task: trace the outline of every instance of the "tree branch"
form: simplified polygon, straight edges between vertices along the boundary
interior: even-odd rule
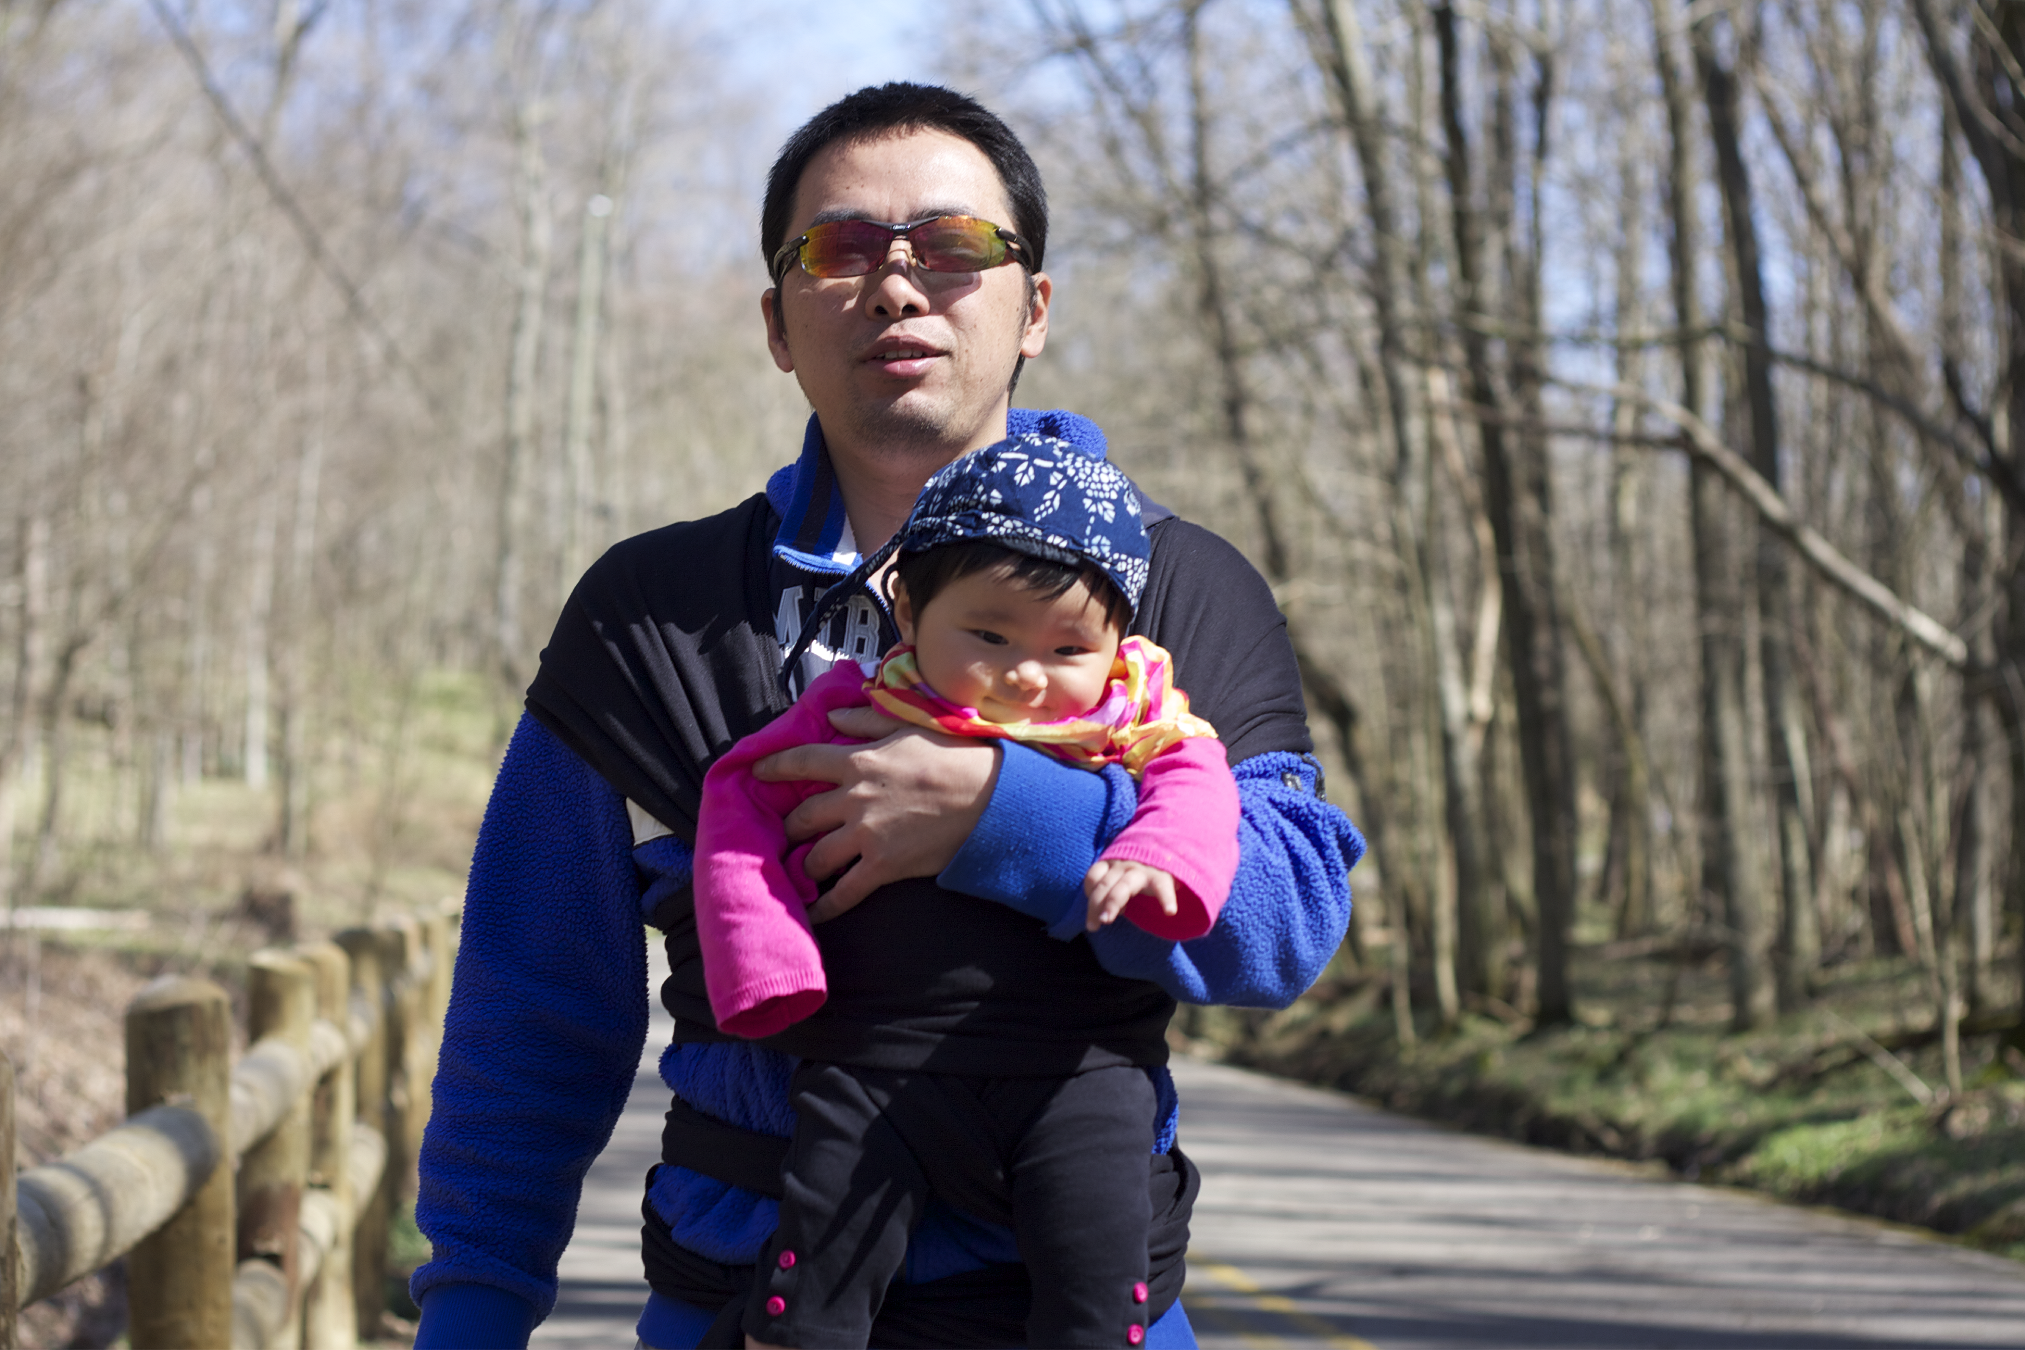
[[[406,357],[392,335],[364,299],[362,292],[328,250],[318,229],[282,180],[259,139],[244,124],[211,74],[207,61],[184,25],[163,0],[148,0],[149,5],[190,67],[202,91],[226,129],[248,157],[264,187],[297,232],[313,262],[339,290],[348,313],[370,335],[389,364],[406,377],[440,425],[447,427],[453,422],[448,411]]]
[[[1739,492],[1773,531],[1786,539],[1824,579],[1869,609],[1958,672],[1974,673],[1966,643],[1941,623],[1902,598],[1853,563],[1821,535],[1800,521],[1782,495],[1732,450],[1698,416],[1679,405],[1627,384],[1598,385],[1555,379],[1551,382],[1571,390],[1632,400],[1674,423],[1682,431],[1678,446],[1717,472]]]

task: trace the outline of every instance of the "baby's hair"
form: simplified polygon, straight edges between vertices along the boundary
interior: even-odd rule
[[[1003,570],[1006,580],[1048,601],[1063,595],[1081,580],[1104,605],[1108,622],[1121,634],[1128,631],[1133,616],[1131,604],[1103,570],[1094,563],[1059,561],[1012,549],[987,540],[969,540],[898,555],[892,575],[900,578],[917,616],[944,587],[965,576],[991,570]]]

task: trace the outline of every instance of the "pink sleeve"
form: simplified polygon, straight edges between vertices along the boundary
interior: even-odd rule
[[[1237,867],[1240,802],[1221,741],[1193,736],[1169,748],[1148,763],[1140,785],[1138,807],[1129,823],[1102,854],[1103,858],[1138,862],[1170,873],[1177,880],[1177,915],[1168,917],[1150,896],[1134,897],[1122,914],[1150,934],[1176,940],[1194,939],[1209,931],[1227,898]]]
[[[790,851],[783,820],[801,800],[829,786],[821,783],[769,783],[755,779],[750,770],[760,758],[795,745],[842,740],[826,720],[829,710],[862,702],[863,675],[849,663],[819,678],[785,715],[734,745],[706,774],[695,848],[694,903],[708,997],[721,1031],[750,1038],[769,1036],[814,1012],[826,999],[826,983],[817,946],[805,910],[817,897],[816,886],[800,868],[807,844]]]

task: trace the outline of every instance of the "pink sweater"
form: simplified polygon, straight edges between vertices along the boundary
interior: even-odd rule
[[[816,680],[785,715],[732,747],[706,774],[695,851],[695,912],[709,998],[721,1031],[747,1037],[769,1036],[814,1012],[825,1000],[827,988],[817,945],[805,911],[817,898],[816,885],[801,868],[810,844],[789,848],[783,820],[801,801],[831,787],[821,782],[763,783],[750,772],[758,759],[801,744],[848,742],[830,724],[826,714],[838,708],[866,705],[863,672],[848,661]],[[1228,894],[1237,867],[1239,799],[1220,741],[1194,736],[1172,746],[1146,764],[1134,817],[1102,856],[1135,861],[1169,872],[1176,878],[1178,913],[1170,918],[1147,895],[1133,898],[1123,916],[1155,935],[1180,941],[1209,932]]]

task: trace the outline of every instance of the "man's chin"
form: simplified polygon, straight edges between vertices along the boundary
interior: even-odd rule
[[[881,458],[927,461],[936,468],[977,445],[977,433],[970,420],[953,415],[951,409],[910,396],[903,396],[881,407],[870,410],[860,419],[861,442]]]

